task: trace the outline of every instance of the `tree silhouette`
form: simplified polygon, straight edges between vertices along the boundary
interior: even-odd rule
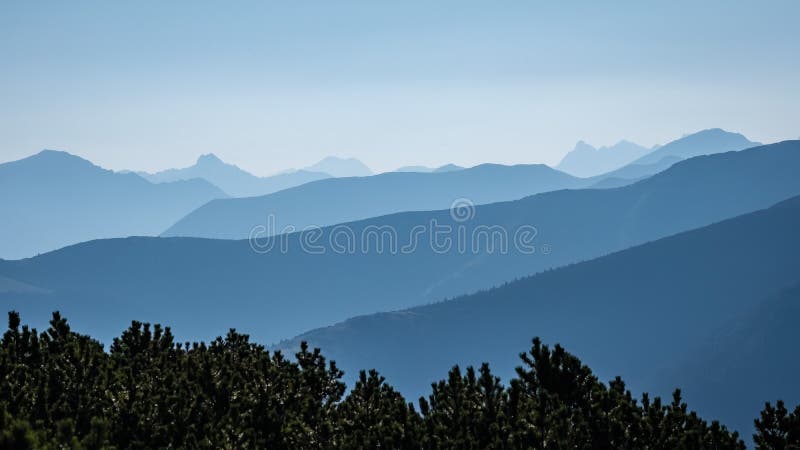
[[[619,377],[605,385],[580,360],[557,345],[551,349],[536,338],[506,388],[485,363],[478,369],[453,367],[445,379],[432,384],[430,395],[419,400],[419,413],[374,370],[362,371],[348,395],[341,380],[343,373],[317,349],[311,350],[304,342],[292,360],[268,351],[233,329],[209,343],[176,343],[170,329],[134,321],[105,351],[99,342],[71,331],[67,321],[55,312],[45,333],[22,325],[18,313],[9,313],[9,326],[0,343],[0,448],[274,448],[278,449],[379,448],[404,449],[588,449],[611,448],[650,449],[744,449],[740,436],[714,421],[710,424],[688,409],[677,389],[668,404],[644,394],[637,402]],[[775,407],[768,403],[756,423],[755,442],[759,448],[780,449],[797,448],[800,434],[800,406],[791,414],[779,400]]]

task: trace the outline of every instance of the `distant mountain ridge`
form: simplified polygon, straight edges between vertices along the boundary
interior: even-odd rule
[[[589,177],[599,175],[617,169],[631,162],[648,153],[651,149],[623,140],[611,146],[596,148],[582,141],[578,142],[572,151],[566,154],[556,168],[575,176],[582,177]]]
[[[270,214],[274,217],[276,234],[290,225],[297,231],[309,226],[324,226],[404,211],[434,210],[448,208],[456,199],[465,198],[475,204],[480,204],[516,199],[538,192],[585,186],[589,181],[576,178],[544,165],[526,165],[508,166],[485,164],[473,168],[432,173],[400,172],[389,172],[368,177],[333,178],[314,182],[261,197],[222,200],[209,203],[189,214],[164,232],[163,236],[199,237],[225,239],[241,239],[249,237],[254,227],[265,225]]]
[[[229,195],[236,197],[244,197],[262,195],[303,184],[308,182],[331,177],[330,174],[317,171],[305,170],[293,171],[266,177],[258,177],[232,164],[225,163],[214,154],[204,154],[199,157],[194,165],[180,169],[170,169],[151,174],[143,172],[136,172],[141,176],[154,183],[168,182],[196,178],[202,178],[217,186]]]
[[[303,169],[305,171],[326,173],[336,177],[368,176],[373,174],[372,170],[356,158],[342,158],[333,156],[329,156],[316,163]]]
[[[465,168],[454,164],[447,164],[435,168],[424,166],[405,166],[395,169],[394,172],[413,172],[430,173],[454,171],[458,170],[462,170]]]
[[[574,175],[594,178],[598,185],[607,186],[612,184],[623,185],[625,180],[631,182],[664,170],[680,160],[697,156],[741,150],[763,144],[751,141],[739,133],[733,133],[717,128],[713,128],[689,134],[663,145],[657,145],[649,149],[624,141],[612,147],[596,149],[580,140],[574,150],[568,153],[556,167]],[[619,179],[615,181],[602,181],[610,178]]]
[[[62,151],[45,150],[28,158],[0,164],[0,209],[3,213],[0,222],[0,258],[22,258],[91,239],[139,235],[153,235],[188,212],[212,199],[227,197],[221,190],[204,180],[197,179],[160,184],[154,184],[133,173],[117,173],[101,168],[82,158]]]
[[[477,206],[466,221],[446,210],[393,214],[311,232],[286,235],[285,252],[281,239],[266,240],[275,244],[272,251],[262,251],[261,242],[184,238],[135,238],[92,241],[39,256],[27,261],[0,261],[0,275],[50,293],[34,297],[17,293],[0,294],[0,301],[31,317],[47,317],[54,308],[79,319],[99,337],[110,336],[126,325],[121,318],[173,323],[191,339],[212,337],[225,332],[220,323],[233,323],[263,342],[271,342],[356,315],[403,308],[474,292],[552,268],[593,258],[758,209],[800,193],[800,141],[788,142],[686,160],[655,176],[621,188],[553,191],[512,201]],[[536,250],[532,255],[511,244],[506,252],[488,250],[486,241],[475,251],[459,251],[457,245],[444,252],[430,243],[429,234],[422,236],[412,252],[391,252],[354,238],[355,249],[341,250],[347,241],[331,241],[337,230],[350,230],[356,236],[364,236],[367,230],[393,230],[400,240],[394,248],[404,249],[419,226],[434,224],[454,230],[464,229],[464,236],[475,236],[479,230],[507,230],[512,238],[520,226],[534,226]]]
[[[762,143],[751,141],[741,134],[729,132],[719,128],[712,128],[693,133],[671,142],[635,160],[633,164],[643,165],[660,163],[665,157],[678,157],[682,159],[711,154],[744,149],[761,145]]]

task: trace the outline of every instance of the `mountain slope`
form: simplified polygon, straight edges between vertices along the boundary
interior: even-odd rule
[[[21,160],[0,164],[0,209],[2,216],[0,223],[0,258],[22,258],[90,239],[135,235],[154,235],[183,215],[212,199],[225,197],[224,193],[206,181],[199,179],[154,185],[134,173],[118,173],[100,168],[83,159],[65,152],[47,150]]]
[[[585,262],[550,271],[474,295],[402,311],[363,316],[304,334],[277,347],[292,350],[302,339],[322,348],[351,376],[358,367],[374,367],[410,398],[427,390],[428,381],[454,364],[478,364],[488,360],[499,374],[507,378],[518,363],[513,349],[523,347],[533,335],[577,350],[602,378],[610,379],[619,374],[634,388],[666,395],[675,385],[665,385],[663,379],[675,381],[674,370],[708,339],[710,331],[748,312],[770,293],[800,282],[800,238],[795,231],[800,227],[800,196],[769,208]],[[711,349],[698,354],[703,370],[684,371],[678,382],[689,381],[688,398],[702,413],[705,407],[725,423],[743,424],[752,420],[751,408],[729,404],[732,392],[747,387],[749,399],[763,401],[780,395],[792,405],[800,401],[800,390],[796,385],[797,341],[798,298],[796,289],[760,314],[751,316],[750,329],[730,340],[722,351]],[[769,381],[781,382],[769,387]]]
[[[207,180],[220,188],[228,194],[235,197],[244,197],[262,195],[303,184],[308,182],[331,177],[326,173],[316,171],[302,170],[283,173],[267,177],[259,177],[245,171],[234,165],[225,163],[212,153],[200,156],[194,165],[180,169],[170,169],[152,174],[141,172],[137,173],[151,182],[158,183],[199,178]]]
[[[746,137],[738,133],[733,133],[717,128],[697,132],[671,142],[635,160],[632,164],[642,165],[657,164],[666,157],[677,157],[683,159],[704,155],[740,150],[760,145],[758,142],[749,141]]]
[[[589,177],[599,175],[619,168],[631,162],[648,153],[650,149],[628,141],[623,140],[612,146],[596,148],[582,141],[578,142],[572,151],[566,154],[556,168],[572,175],[580,177]]]
[[[241,199],[229,199],[212,202],[191,213],[164,232],[162,236],[179,236],[233,239],[248,238],[254,227],[267,224],[267,219],[271,214],[275,220],[273,233],[278,233],[289,225],[300,231],[308,226],[324,226],[404,211],[447,209],[456,199],[465,198],[476,204],[517,199],[533,193],[558,189],[580,187],[587,182],[542,165],[505,166],[486,164],[464,170],[435,173],[390,172],[368,177],[353,177],[322,180],[260,197]]]
[[[687,361],[675,367],[674,373],[665,374],[659,385],[665,385],[669,376],[673,377],[671,382],[680,384],[695,403],[709,413],[724,415],[727,411],[744,410],[748,408],[762,408],[765,401],[788,400],[791,405],[800,402],[800,386],[797,382],[797,374],[800,370],[800,351],[795,344],[800,341],[800,284],[775,292],[735,319],[718,328],[708,340],[694,349]],[[742,431],[752,431],[753,422],[742,415],[740,423],[730,423]]]
[[[632,163],[613,171],[607,173],[599,177],[601,183],[610,179],[625,179],[634,181],[663,171],[667,169],[683,159],[677,156],[666,156],[654,163]]]
[[[88,242],[24,261],[0,262],[0,275],[50,292],[34,299],[14,293],[0,294],[0,302],[35,317],[48,318],[51,309],[60,309],[102,338],[113,336],[131,318],[172,324],[191,339],[212,337],[225,332],[224,324],[233,323],[263,342],[271,342],[356,315],[408,307],[476,291],[554,267],[585,260],[764,207],[800,193],[800,141],[789,141],[744,151],[694,158],[677,164],[663,173],[626,187],[606,190],[566,190],[541,194],[516,201],[477,206],[468,217],[444,211],[395,214],[275,239],[252,242],[183,238],[131,238]],[[534,226],[533,254],[516,240],[518,231]],[[488,241],[491,230],[501,233],[490,249]],[[376,241],[381,230],[389,232],[389,238],[382,236],[383,250]],[[501,251],[505,231],[507,252]],[[415,234],[423,226],[423,235]]]

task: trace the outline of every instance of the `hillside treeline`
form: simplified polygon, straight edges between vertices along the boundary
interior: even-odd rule
[[[97,340],[72,332],[66,319],[54,312],[49,328],[42,333],[21,324],[19,315],[12,311],[0,347],[0,448],[232,448],[309,449],[330,448],[447,449],[561,448],[698,449],[745,448],[741,436],[715,421],[709,422],[690,410],[676,389],[672,399],[634,397],[620,378],[604,384],[580,360],[557,345],[551,348],[535,338],[512,379],[504,386],[486,364],[477,369],[453,367],[443,380],[433,383],[430,394],[414,404],[407,401],[374,370],[362,372],[348,392],[336,364],[304,344],[293,359],[267,350],[234,330],[210,343],[177,343],[168,328],[135,322],[105,350]],[[767,405],[756,422],[755,443],[761,448],[791,448],[800,444],[800,407],[790,412],[782,402]]]

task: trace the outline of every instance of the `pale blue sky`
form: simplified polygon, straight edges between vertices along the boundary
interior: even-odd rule
[[[260,174],[307,165],[329,154],[357,157],[379,171],[409,164],[555,162],[580,139],[602,146],[624,138],[652,146],[704,128],[723,127],[765,142],[800,137],[800,38],[799,1],[688,1],[636,2],[444,1],[286,1],[280,2],[108,2],[1,2],[0,16],[0,161],[18,159],[46,147],[71,151],[112,169],[155,169],[189,165],[201,153],[211,152]]]

